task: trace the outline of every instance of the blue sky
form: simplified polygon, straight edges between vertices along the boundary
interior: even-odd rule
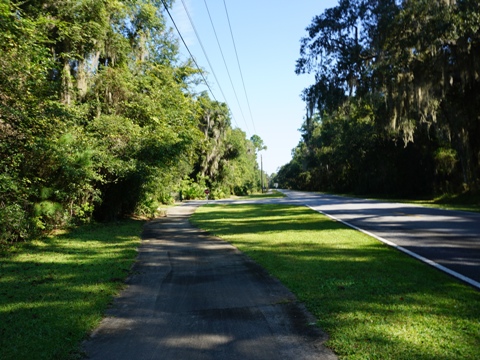
[[[189,21],[181,0],[176,0],[172,15],[197,63],[208,72],[207,78],[216,99],[228,104],[233,116],[232,125],[240,128],[247,133],[248,138],[255,133],[261,137],[268,149],[262,152],[264,171],[270,174],[291,160],[291,150],[297,145],[300,139],[299,129],[304,119],[305,105],[300,97],[302,90],[313,83],[313,75],[295,75],[295,64],[299,56],[300,40],[306,33],[305,29],[311,22],[314,16],[337,4],[337,0],[316,1],[312,0],[225,0],[229,16],[244,82],[241,77],[227,19],[223,0],[183,0],[188,10],[218,81],[215,78]],[[222,50],[220,51],[205,4],[206,1]],[[183,44],[179,50],[187,58],[188,53]],[[227,72],[223,57],[227,65]]]

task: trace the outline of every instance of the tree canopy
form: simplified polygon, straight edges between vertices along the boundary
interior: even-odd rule
[[[315,83],[302,92],[307,110],[300,143],[293,153],[292,161],[280,169],[276,180],[283,186],[320,190],[412,196],[449,192],[478,191],[480,183],[480,48],[480,3],[475,0],[340,0],[338,5],[313,18],[301,43],[296,73],[315,73]]]
[[[253,144],[242,131],[231,127],[229,111],[225,104],[213,102],[204,94],[197,94],[193,86],[200,71],[179,59],[177,42],[165,21],[163,5],[171,6],[171,1],[141,0],[12,1],[0,2],[0,246],[59,227],[93,220],[108,220],[132,214],[151,216],[161,203],[171,203],[182,189],[208,186],[215,197],[250,192],[259,187]]]

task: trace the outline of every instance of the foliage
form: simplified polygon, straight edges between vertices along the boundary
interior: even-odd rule
[[[253,144],[255,151],[259,151],[266,150],[268,146],[264,145],[263,141],[257,134],[253,135],[252,136],[250,139]]]
[[[205,179],[202,179],[195,181],[187,177],[182,181],[180,189],[180,193],[183,199],[186,200],[205,199],[205,190],[207,189]]]
[[[215,104],[204,96],[198,97],[193,90],[198,70],[192,68],[190,62],[179,62],[177,44],[166,24],[163,14],[165,4],[170,7],[172,1],[160,2],[155,0],[57,1],[1,1],[0,9],[0,241],[3,245],[61,227],[97,220],[111,220],[131,215],[154,216],[160,204],[173,202],[182,180],[189,175],[194,179],[208,177],[209,187],[216,187],[215,196],[228,196],[235,187],[248,187],[256,164],[255,159],[244,160],[248,139],[230,126],[229,113],[225,104]],[[236,163],[247,164],[250,169],[234,170]],[[214,122],[204,124],[211,111]],[[239,179],[231,175],[235,172],[243,174]]]
[[[409,196],[426,195],[445,192],[460,192],[466,189],[477,191],[480,183],[479,109],[476,105],[480,100],[479,57],[480,51],[480,3],[471,0],[445,1],[429,1],[417,0],[393,1],[341,0],[338,5],[315,17],[307,29],[308,35],[301,40],[300,58],[297,62],[296,73],[314,72],[316,82],[304,91],[303,97],[307,104],[307,112],[302,131],[303,138],[296,150],[292,162],[280,170],[277,179],[281,185],[301,188]]]
[[[194,170],[191,175],[193,179],[197,178],[202,180],[201,184],[211,190],[211,198],[223,198],[232,194],[244,195],[259,189],[259,184],[254,141],[246,139],[246,134],[241,130],[231,128],[229,111],[225,104],[215,102],[210,99],[206,93],[202,93],[197,99],[197,115],[199,119],[199,128],[203,135],[203,139],[197,151],[198,157],[194,165]],[[258,135],[254,135],[258,140],[263,146],[263,142]]]

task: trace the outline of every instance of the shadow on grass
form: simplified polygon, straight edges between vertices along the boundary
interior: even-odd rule
[[[302,207],[270,205],[223,205],[202,208],[194,215],[192,221],[204,229],[227,240],[260,264],[292,290],[317,318],[321,327],[332,337],[327,344],[340,355],[374,359],[477,359],[480,354],[480,293],[456,280],[377,241]]]
[[[241,199],[259,199],[278,198],[282,198],[286,197],[284,194],[278,191],[274,190],[273,192],[267,193],[254,194],[245,196],[242,196]]]
[[[297,232],[311,230],[342,230],[346,228],[339,223],[325,219],[316,219],[311,217],[311,211],[304,207],[292,206],[279,206],[276,204],[264,204],[260,213],[257,205],[208,205],[204,207],[209,209],[207,213],[203,213],[201,217],[202,227],[215,234],[218,233],[224,235],[243,233],[257,233],[276,231],[287,231],[291,230]],[[193,214],[192,219],[193,224],[199,218],[197,214]],[[228,208],[228,217],[225,219],[225,212]]]
[[[79,342],[99,322],[105,309],[112,300],[112,296],[121,288],[135,258],[142,221],[127,221],[116,224],[102,224],[102,226],[81,228],[68,234],[31,242],[21,245],[15,251],[1,258],[0,271],[0,359],[22,359],[32,358],[33,353],[35,359],[65,359],[75,356]]]

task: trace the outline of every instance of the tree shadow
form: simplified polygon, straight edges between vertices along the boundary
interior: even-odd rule
[[[137,253],[135,248],[139,245],[131,239],[139,236],[141,223],[133,221],[101,225],[101,233],[94,228],[82,228],[67,234],[23,244],[16,252],[2,258],[0,266],[0,358],[7,359],[30,358],[34,352],[37,359],[66,358],[78,348],[78,343],[85,335],[101,318],[107,306],[112,302],[113,297],[123,286],[124,280],[128,275]]]
[[[280,207],[238,205],[211,211],[204,215],[199,215],[202,227],[219,236],[224,236],[242,251],[263,266],[297,295],[317,318],[322,328],[331,334],[351,334],[351,339],[338,341],[336,337],[327,344],[344,356],[364,353],[379,353],[388,348],[401,348],[404,354],[397,354],[397,358],[403,358],[408,352],[408,357],[423,359],[475,358],[476,347],[471,345],[480,343],[480,324],[471,320],[480,318],[480,294],[456,280],[432,268],[363,235],[357,236],[349,244],[347,230],[342,224],[313,217],[311,210],[292,207]],[[331,232],[327,240],[312,237],[312,231]],[[286,239],[286,232],[293,232],[296,237]],[[252,236],[262,234],[269,239]],[[302,240],[303,233],[310,238]],[[416,336],[407,336],[410,331]]]

